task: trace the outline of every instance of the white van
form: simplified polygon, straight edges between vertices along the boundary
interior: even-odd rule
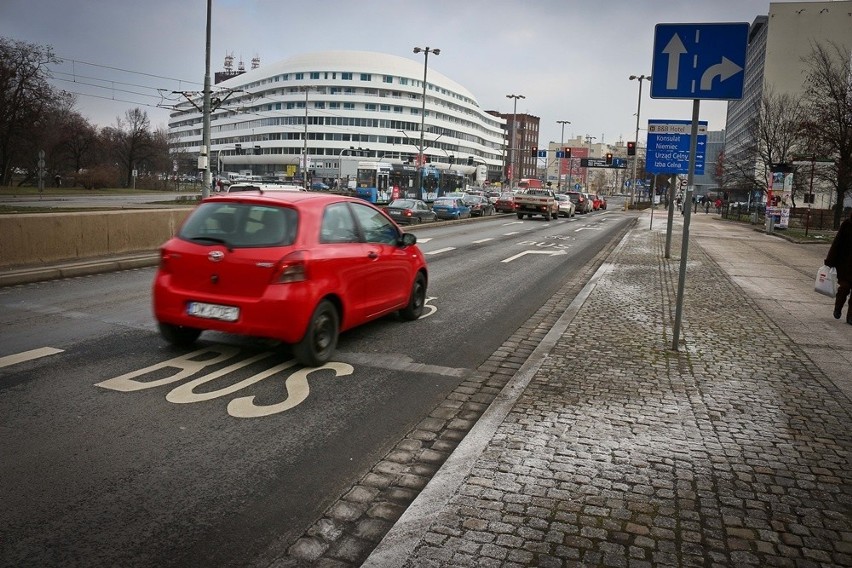
[[[261,192],[272,191],[306,191],[301,186],[282,184],[264,183],[240,182],[238,183],[233,183],[226,189],[227,193],[232,193],[250,191],[257,191]]]

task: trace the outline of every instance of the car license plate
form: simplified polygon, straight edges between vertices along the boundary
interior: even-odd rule
[[[187,313],[192,316],[209,319],[215,319],[232,322],[239,318],[239,307],[227,306],[197,302],[190,302],[187,308]]]

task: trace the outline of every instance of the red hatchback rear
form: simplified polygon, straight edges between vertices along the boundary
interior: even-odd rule
[[[176,236],[161,246],[161,262],[153,284],[153,310],[163,337],[176,345],[188,345],[195,341],[204,329],[276,339],[292,345],[295,356],[305,366],[320,366],[329,360],[336,346],[338,333],[395,311],[409,321],[421,316],[426,295],[427,267],[414,235],[405,233],[381,211],[362,200],[340,196],[311,193],[260,192],[207,198],[189,216]]]

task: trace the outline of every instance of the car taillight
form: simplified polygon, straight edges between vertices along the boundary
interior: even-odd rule
[[[281,259],[277,264],[273,277],[273,283],[289,283],[306,281],[308,278],[307,270],[308,256],[306,251],[294,251]]]
[[[407,209],[404,212],[404,216],[409,217],[411,217],[413,214],[411,210]]]
[[[175,258],[180,255],[173,254],[162,248],[160,251],[159,270],[163,272],[171,272],[170,260]]]

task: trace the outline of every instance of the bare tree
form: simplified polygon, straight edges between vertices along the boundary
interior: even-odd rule
[[[805,85],[804,104],[807,111],[807,120],[803,122],[802,131],[806,139],[806,145],[811,157],[827,158],[833,160],[834,167],[820,168],[818,175],[820,179],[833,187],[836,195],[836,205],[834,215],[834,228],[838,228],[841,222],[844,198],[852,192],[852,54],[844,47],[835,43],[823,44],[818,43],[813,46],[811,54],[803,59],[810,65]]]
[[[23,168],[31,171],[37,157],[33,152],[34,131],[44,123],[45,113],[61,104],[66,95],[55,90],[48,83],[49,73],[46,65],[59,62],[51,48],[0,37],[0,185],[7,185],[10,181],[13,168]]]
[[[154,154],[154,147],[150,130],[150,121],[146,112],[138,108],[126,111],[124,119],[117,118],[115,127],[108,127],[103,130],[103,137],[114,159],[125,173],[126,185],[131,186],[133,169],[143,168]]]
[[[802,145],[801,126],[803,115],[803,107],[800,99],[789,94],[779,94],[767,88],[755,108],[744,140],[739,141],[738,149],[722,158],[723,170],[722,177],[725,186],[739,187],[750,192],[759,191],[766,193],[768,189],[768,176],[780,163],[792,168],[792,163],[798,147]]]

